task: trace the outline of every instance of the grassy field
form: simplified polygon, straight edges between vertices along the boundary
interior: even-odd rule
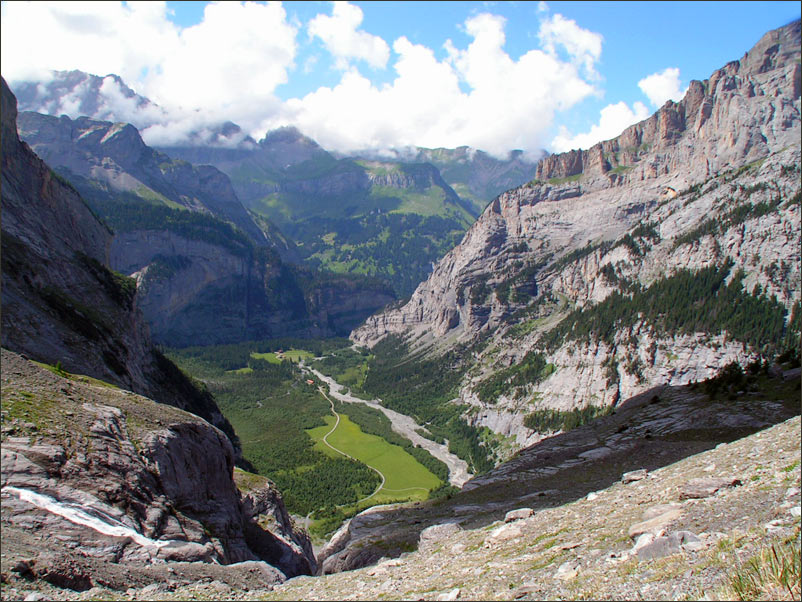
[[[301,359],[311,359],[315,356],[307,350],[292,349],[282,352],[268,352],[264,353],[252,352],[249,356],[255,359],[262,359],[274,364],[280,364],[282,360],[287,359],[296,363]]]
[[[391,500],[414,499],[418,500],[427,499],[428,491],[442,484],[439,479],[399,446],[390,444],[380,437],[365,433],[344,414],[340,414],[340,422],[337,428],[327,439],[330,444],[367,465],[376,469],[385,476],[386,482],[380,491],[370,500],[371,504],[387,502]],[[335,416],[326,416],[326,426],[306,430],[315,442],[314,449],[333,457],[341,456],[324,444],[323,437],[330,431],[336,420]]]

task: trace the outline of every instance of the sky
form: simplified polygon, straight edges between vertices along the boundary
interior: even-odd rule
[[[49,81],[52,70],[80,70],[100,76],[117,73],[131,88],[159,105],[158,110],[128,105],[110,78],[101,89],[116,118],[137,124],[148,144],[166,146],[181,143],[191,131],[230,119],[258,141],[269,130],[292,124],[329,150],[343,151],[470,146],[501,156],[516,148],[536,155],[543,149],[554,152],[588,147],[647,117],[669,100],[680,101],[691,79],[705,79],[729,61],[739,59],[766,32],[800,17],[800,2],[138,2],[34,2],[2,1],[0,68],[12,88],[20,81]],[[76,103],[66,98],[59,112],[70,114]]]

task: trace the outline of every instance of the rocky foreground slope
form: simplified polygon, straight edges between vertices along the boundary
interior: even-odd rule
[[[389,335],[401,335],[411,346],[435,356],[456,343],[468,344],[473,358],[464,363],[459,402],[470,408],[463,414],[475,426],[488,426],[515,449],[541,436],[523,422],[535,410],[607,407],[659,384],[683,384],[708,378],[732,360],[747,363],[791,343],[800,316],[800,89],[800,21],[766,34],[741,60],[731,62],[702,82],[694,81],[680,103],[668,102],[650,118],[629,128],[618,137],[586,150],[549,156],[538,163],[536,180],[496,197],[455,249],[442,259],[406,305],[377,314],[351,334],[356,343],[372,346]],[[726,310],[705,309],[726,290],[733,297]],[[527,361],[544,369],[524,381],[515,374],[524,371]],[[750,320],[779,324],[770,334],[745,324]],[[718,283],[694,294],[691,282],[707,278]],[[659,303],[675,294],[668,306]]]
[[[281,581],[288,576],[314,572],[315,565],[309,538],[295,531],[275,490],[262,478],[252,475],[256,487],[243,482],[244,496],[232,480],[235,454],[226,435],[198,417],[97,380],[47,369],[4,349],[2,353],[2,570],[5,581],[12,572],[33,585],[49,584],[75,591],[85,591],[98,584],[115,591],[170,578],[172,562],[225,565],[247,562],[230,570],[256,573],[269,584]],[[188,568],[197,575],[213,569],[196,566]]]
[[[53,599],[284,599],[289,600],[466,599],[732,599],[733,592],[725,590],[733,573],[747,565],[747,560],[774,543],[778,550],[800,548],[800,470],[799,367],[779,366],[751,378],[747,393],[722,385],[714,399],[704,392],[706,387],[665,387],[624,403],[615,414],[523,450],[511,462],[472,482],[453,497],[427,502],[374,508],[359,514],[331,543],[335,553],[323,562],[323,571],[353,569],[317,577],[297,577],[279,585],[247,563],[224,567],[186,563],[150,565],[141,571],[128,570],[129,589],[122,591],[111,586],[121,567],[114,564],[92,564],[93,588],[82,593],[54,586],[26,572],[28,566],[47,575],[48,559],[20,565],[13,564],[31,550],[23,532],[10,558],[4,542],[4,597],[22,597],[34,589]],[[789,595],[768,589],[768,598]]]

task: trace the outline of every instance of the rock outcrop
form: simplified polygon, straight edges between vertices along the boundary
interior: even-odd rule
[[[710,377],[731,360],[745,364],[759,357],[761,350],[723,331],[667,332],[634,316],[607,341],[594,336],[547,344],[545,336],[573,309],[590,309],[616,294],[627,296],[686,270],[730,266],[728,281],[740,272],[743,292],[779,302],[787,311],[787,322],[800,298],[800,62],[800,27],[798,22],[767,34],[739,61],[733,61],[702,82],[692,82],[684,99],[667,103],[650,118],[629,128],[617,138],[585,149],[546,157],[538,165],[535,180],[495,198],[455,249],[445,256],[404,306],[374,315],[351,334],[353,341],[370,347],[388,334],[400,334],[415,347],[434,347],[433,354],[450,341],[474,343],[480,348],[471,377],[464,378],[460,401],[473,405],[472,423],[515,438],[519,447],[538,437],[523,425],[523,415],[536,407],[567,410],[588,405],[607,406],[659,384],[681,384]],[[554,369],[546,380],[486,403],[476,394],[476,385],[500,368],[517,365],[529,350],[544,354]]]
[[[75,552],[56,554],[68,558],[87,558],[134,567],[163,562],[210,562],[226,564],[264,560],[278,568],[276,579],[314,572],[315,561],[304,535],[293,531],[280,497],[270,483],[243,499],[232,478],[235,454],[231,443],[222,432],[196,416],[92,379],[54,373],[4,349],[2,353],[2,382],[4,393],[2,444],[3,529],[6,536],[25,528],[39,535],[45,555],[56,552],[44,542],[56,533],[60,545]],[[256,521],[259,515],[270,516],[282,525],[282,537],[261,528]],[[17,551],[4,543],[4,553]],[[263,501],[254,511],[253,498]]]

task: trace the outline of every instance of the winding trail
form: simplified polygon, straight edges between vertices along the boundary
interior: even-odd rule
[[[420,435],[417,430],[423,428],[409,416],[397,412],[381,405],[380,400],[365,400],[343,392],[344,387],[331,378],[300,362],[301,369],[310,373],[328,385],[331,396],[344,403],[361,403],[378,410],[385,414],[391,422],[393,430],[409,440],[414,444],[426,450],[447,465],[449,472],[449,480],[450,484],[461,488],[472,476],[465,461],[450,452],[446,444],[439,444]],[[324,394],[332,405],[332,411],[334,411],[333,403],[329,397]]]

